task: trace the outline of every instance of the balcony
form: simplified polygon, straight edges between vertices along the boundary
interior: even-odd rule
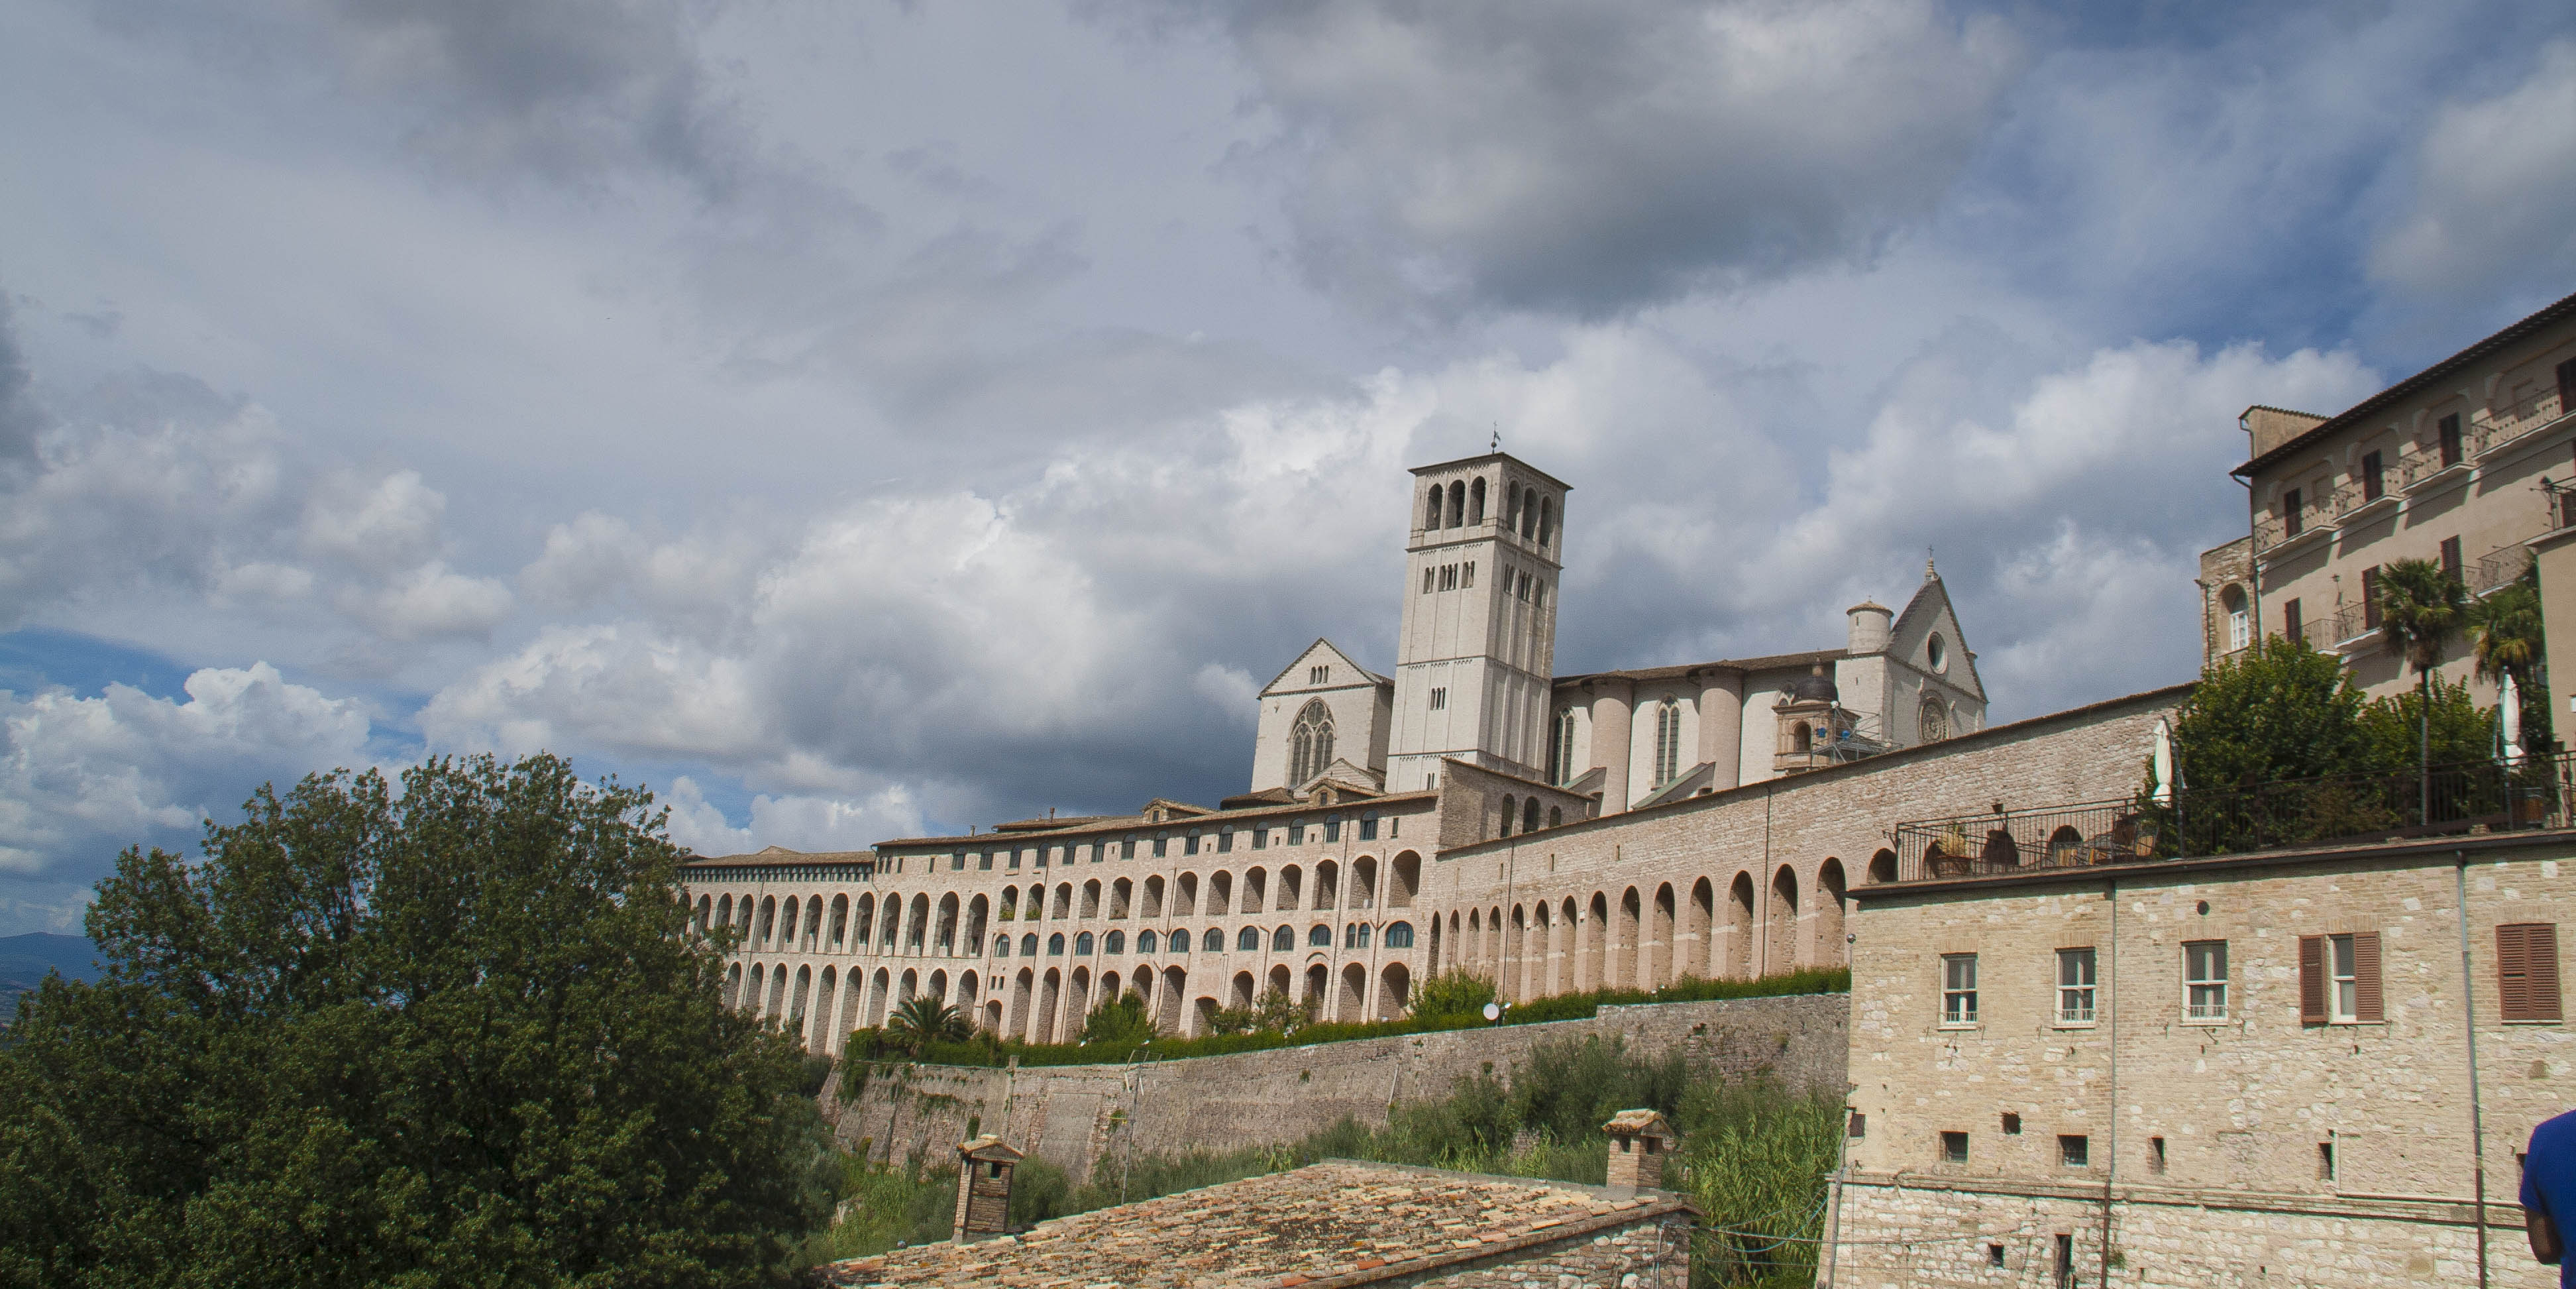
[[[2381,630],[2376,616],[2366,602],[2356,602],[2342,607],[2327,620],[2331,624],[2324,634],[2330,643],[2316,643],[2318,648],[2341,652],[2352,652]]]
[[[2047,869],[2162,862],[2260,851],[2366,843],[2411,837],[2571,826],[2569,804],[2576,799],[2576,756],[2530,757],[2516,767],[2485,761],[2433,768],[2428,777],[2413,769],[2278,782],[2251,787],[2177,792],[2168,805],[2137,798],[1897,824],[1893,832],[1894,864],[1874,863],[1868,881],[1881,884],[2012,876]]]
[[[2337,527],[2346,527],[2394,512],[2398,505],[2399,494],[2387,490],[2384,475],[2381,484],[2374,486],[2359,478],[2352,479],[2337,488],[2322,501],[2332,507]]]
[[[2473,455],[2482,459],[2506,447],[2553,427],[2566,418],[2568,410],[2561,390],[2552,386],[2502,408],[2491,409],[2473,415],[2469,430]]]
[[[2468,480],[2473,473],[2464,455],[2455,446],[2448,455],[2439,447],[2408,452],[2400,456],[2397,465],[2398,488],[2410,496],[2433,493]]]
[[[2266,559],[2284,558],[2325,538],[2332,530],[2320,508],[2306,505],[2300,511],[2265,514],[2257,518],[2255,526],[2255,542],[2258,552]]]
[[[2471,595],[2483,596],[2516,580],[2532,565],[2534,554],[2526,544],[2514,543],[2489,552],[2464,571],[2464,580]]]

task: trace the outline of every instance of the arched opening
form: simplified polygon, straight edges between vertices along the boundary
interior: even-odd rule
[[[1872,855],[1867,873],[1871,883],[1891,883],[1898,880],[1898,858],[1891,849],[1881,848]]]
[[[1980,858],[1988,871],[2000,871],[2019,866],[2020,858],[2017,844],[2006,829],[1998,827],[1990,830],[1981,849]]]
[[[713,910],[711,898],[702,894],[697,900],[693,917],[693,927],[702,937],[710,929]]]
[[[1037,1043],[1051,1043],[1056,1041],[1058,1012],[1062,998],[1062,977],[1057,969],[1050,968],[1045,972],[1040,984],[1034,1032],[1030,1041]]]
[[[1813,955],[1818,964],[1845,965],[1848,961],[1848,946],[1845,941],[1845,929],[1848,912],[1846,876],[1838,858],[1828,858],[1818,871],[1817,952]]]
[[[1632,886],[1623,892],[1619,906],[1614,949],[1612,956],[1612,987],[1621,988],[1647,987],[1638,984],[1637,969],[1642,940],[1641,930],[1642,912],[1639,892]]]
[[[1276,928],[1271,938],[1271,951],[1276,952],[1293,952],[1295,948],[1294,930],[1290,925],[1282,924]]]
[[[1543,496],[1540,503],[1540,517],[1537,541],[1542,549],[1551,545],[1554,527],[1554,519],[1552,498]]]
[[[1792,750],[1795,754],[1806,755],[1812,753],[1813,741],[1813,732],[1808,722],[1800,721],[1793,724],[1791,735]]]
[[[983,1025],[986,1030],[998,1033],[1002,1031],[1003,1023],[1003,1004],[997,997],[986,1001],[984,1005]]]
[[[930,901],[927,894],[918,894],[912,897],[908,913],[908,932],[905,943],[910,952],[919,954],[923,949],[927,933],[930,914]]]
[[[1385,965],[1381,972],[1377,1011],[1378,1019],[1395,1019],[1403,1014],[1410,1006],[1410,971],[1402,962],[1392,962]]]
[[[971,951],[980,951],[987,938],[989,919],[989,897],[979,893],[969,902],[966,924],[963,941]]]
[[[1929,743],[1947,738],[1950,733],[1950,723],[1948,707],[1938,696],[1925,696],[1918,707],[1918,737],[1920,742]]]
[[[1177,916],[1190,916],[1195,914],[1199,889],[1198,874],[1185,872],[1179,875],[1174,888],[1173,912]]]
[[[1387,907],[1391,909],[1412,908],[1418,890],[1421,860],[1416,852],[1406,851],[1397,855],[1391,863],[1387,894]]]
[[[1516,798],[1511,794],[1506,794],[1502,797],[1498,836],[1507,838],[1512,835],[1516,811]]]
[[[1341,974],[1341,988],[1335,1004],[1335,1019],[1344,1022],[1357,1022],[1364,1018],[1368,980],[1366,968],[1357,962],[1345,966]]]
[[[1320,911],[1337,908],[1338,896],[1339,865],[1335,861],[1326,860],[1316,865],[1313,909]]]
[[[1291,969],[1284,963],[1272,967],[1268,975],[1268,990],[1277,992],[1283,998],[1290,997],[1294,978]]]
[[[1294,911],[1301,907],[1300,898],[1301,871],[1299,866],[1293,864],[1282,867],[1279,874],[1278,902],[1274,907],[1279,911]]]
[[[939,905],[936,944],[941,954],[954,954],[959,927],[960,899],[954,892],[943,895]]]
[[[1033,971],[1023,967],[1013,979],[1006,1033],[1012,1036],[1023,1036],[1028,1033],[1035,990],[1035,976]]]
[[[821,946],[824,927],[824,903],[820,895],[807,899],[802,947],[806,951],[814,951]]]
[[[1466,492],[1463,481],[1454,481],[1448,485],[1449,501],[1446,527],[1461,527],[1465,521]]]
[[[765,964],[753,964],[750,975],[750,988],[744,1000],[745,1009],[758,1012],[767,978],[767,969]]]
[[[1692,886],[1680,936],[1677,956],[1683,964],[1682,971],[1685,975],[1704,976],[1716,974],[1711,961],[1715,913],[1713,885],[1707,877],[1700,877]]]
[[[827,1054],[833,1049],[833,1028],[837,973],[833,967],[827,965],[820,975],[813,1008],[812,1032],[807,1043],[808,1051]]]
[[[870,979],[870,989],[867,1007],[867,1026],[873,1028],[882,1026],[888,1012],[892,986],[890,973],[886,968],[879,968]]]
[[[1089,1009],[1091,974],[1086,967],[1077,967],[1070,973],[1068,990],[1063,1011],[1062,1029],[1065,1041],[1072,1041],[1078,1033],[1082,1018],[1086,1016]]]
[[[1082,889],[1081,908],[1080,916],[1087,920],[1096,918],[1100,915],[1102,891],[1102,883],[1096,878],[1085,882]]]
[[[1055,889],[1051,918],[1059,920],[1069,919],[1071,915],[1073,891],[1070,883],[1060,883]]]
[[[2219,596],[2223,621],[2223,649],[2230,653],[2247,648],[2251,641],[2252,631],[2246,592],[2242,586],[2231,583],[2222,589]]]
[[[1310,1015],[1320,1018],[1323,1014],[1330,977],[1328,967],[1319,962],[1309,966],[1305,972],[1304,991],[1301,1000]]]
[[[775,897],[765,897],[761,902],[757,934],[755,940],[755,946],[763,948],[771,947],[776,926],[777,904]]]
[[[1311,925],[1307,940],[1309,947],[1329,949],[1333,943],[1331,926],[1321,922]]]
[[[1484,478],[1478,476],[1469,485],[1467,522],[1471,525],[1483,523],[1486,509],[1487,485]]]
[[[1735,978],[1751,978],[1755,972],[1754,939],[1755,888],[1750,873],[1739,872],[1731,885],[1728,913],[1728,951],[1731,962],[1728,975]]]
[[[1236,1008],[1250,1008],[1255,998],[1256,980],[1250,971],[1238,971],[1230,981],[1228,1006]]]
[[[1166,1033],[1178,1033],[1181,1022],[1181,1005],[1186,992],[1186,972],[1178,965],[1164,968],[1160,996],[1160,1013],[1157,1023],[1157,1028]]]
[[[1216,1014],[1219,1009],[1219,1001],[1215,997],[1202,995],[1194,1001],[1191,1016],[1191,1024],[1187,1032],[1190,1037],[1202,1036],[1213,1032]]]
[[[780,964],[770,974],[769,998],[764,1014],[767,1019],[776,1020],[783,1018],[785,1008],[788,973],[784,964]]]
[[[902,1003],[909,1001],[920,994],[920,977],[917,969],[907,969],[898,978],[895,1002],[899,1008]]]
[[[1676,896],[1670,883],[1659,885],[1654,897],[1647,929],[1646,954],[1647,968],[1640,988],[1652,990],[1671,983],[1673,978],[1672,946],[1676,917]]]
[[[1133,888],[1131,879],[1119,878],[1111,882],[1109,919],[1115,920],[1128,918],[1131,912]]]
[[[1207,909],[1212,914],[1224,914],[1232,909],[1232,875],[1226,872],[1220,871],[1210,874],[1207,883]]]
[[[1139,911],[1140,916],[1147,919],[1161,918],[1164,914],[1164,900],[1165,886],[1164,879],[1159,876],[1149,876],[1143,883],[1141,907]]]
[[[1533,832],[1540,828],[1541,814],[1541,803],[1537,798],[1532,797],[1525,800],[1523,807],[1522,829],[1524,833]]]
[[[836,1052],[846,1046],[847,1036],[862,1023],[865,986],[864,976],[855,970],[844,975],[841,992],[842,998],[833,1025],[833,1040]]]
[[[1378,875],[1378,862],[1373,856],[1361,856],[1353,861],[1351,872],[1352,885],[1350,907],[1357,909],[1373,909]]]
[[[1246,871],[1243,876],[1241,913],[1254,914],[1264,911],[1266,894],[1266,869],[1255,867]]]
[[[2081,832],[2070,825],[2061,825],[2051,833],[2048,844],[2048,862],[2052,865],[2064,865],[2079,862],[2085,842]]]
[[[1770,892],[1769,927],[1763,969],[1766,974],[1778,974],[1796,969],[1802,956],[1797,942],[1799,889],[1796,875],[1790,867],[1782,865],[1775,875]]]
[[[728,1008],[739,1007],[743,972],[742,965],[737,962],[729,965],[726,973],[723,995],[723,1005]]]
[[[1498,990],[1506,999],[1519,999],[1527,996],[1526,966],[1528,961],[1526,906],[1514,905],[1503,948],[1502,968],[1496,979]]]
[[[732,894],[726,894],[717,902],[714,920],[714,925],[730,928],[734,901]]]
[[[1610,905],[1606,893],[1597,892],[1592,895],[1585,926],[1583,959],[1577,985],[1577,992],[1608,987],[1608,941],[1610,918]]]
[[[944,1003],[948,1002],[949,976],[945,970],[934,970],[927,979],[925,991],[928,998]]]

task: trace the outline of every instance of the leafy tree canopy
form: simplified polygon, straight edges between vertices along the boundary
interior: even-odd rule
[[[1154,1037],[1156,1028],[1147,1011],[1146,1003],[1139,993],[1129,989],[1113,999],[1104,999],[1090,1011],[1077,1037],[1078,1042],[1088,1045],[1132,1045]]]
[[[50,980],[27,1000],[0,1060],[0,1284],[758,1285],[787,1281],[797,1240],[823,1220],[830,1196],[802,1059],[789,1041],[720,1002],[721,948],[692,936],[674,884],[677,858],[644,791],[580,784],[565,761],[540,755],[515,763],[437,760],[403,773],[399,797],[377,773],[310,776],[283,798],[263,787],[239,824],[207,826],[203,862],[128,849],[87,916],[107,972],[95,986]]]
[[[2191,788],[2218,788],[2320,776],[2361,768],[2364,741],[2358,723],[2364,700],[2334,655],[2318,652],[2303,639],[2268,635],[2244,651],[2209,666],[2175,724],[2175,742],[2183,782]]]

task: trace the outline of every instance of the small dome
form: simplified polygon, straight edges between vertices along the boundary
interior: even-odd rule
[[[1809,675],[1792,683],[1787,696],[1793,702],[1834,702],[1838,700],[1838,690],[1822,663],[1813,666]]]

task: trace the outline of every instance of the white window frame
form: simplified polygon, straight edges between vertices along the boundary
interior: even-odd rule
[[[2250,621],[2247,608],[2239,607],[2228,612],[2229,642],[2230,652],[2244,650],[2250,644]]]
[[[2184,942],[2185,1024],[2219,1024],[2228,1020],[2228,942],[2223,939]],[[2199,962],[2194,951],[2207,951]],[[2215,974],[2206,974],[2206,969],[2214,964]]]
[[[1941,1029],[1974,1029],[1978,1025],[1977,986],[1977,953],[1941,955]]]
[[[2358,1024],[2357,1006],[2358,998],[2357,953],[2353,934],[2327,936],[2326,965],[2328,1017],[2335,1024]]]
[[[2055,1018],[2058,1028],[2091,1027],[2097,1022],[2098,958],[2094,946],[2060,948],[2056,952]]]

